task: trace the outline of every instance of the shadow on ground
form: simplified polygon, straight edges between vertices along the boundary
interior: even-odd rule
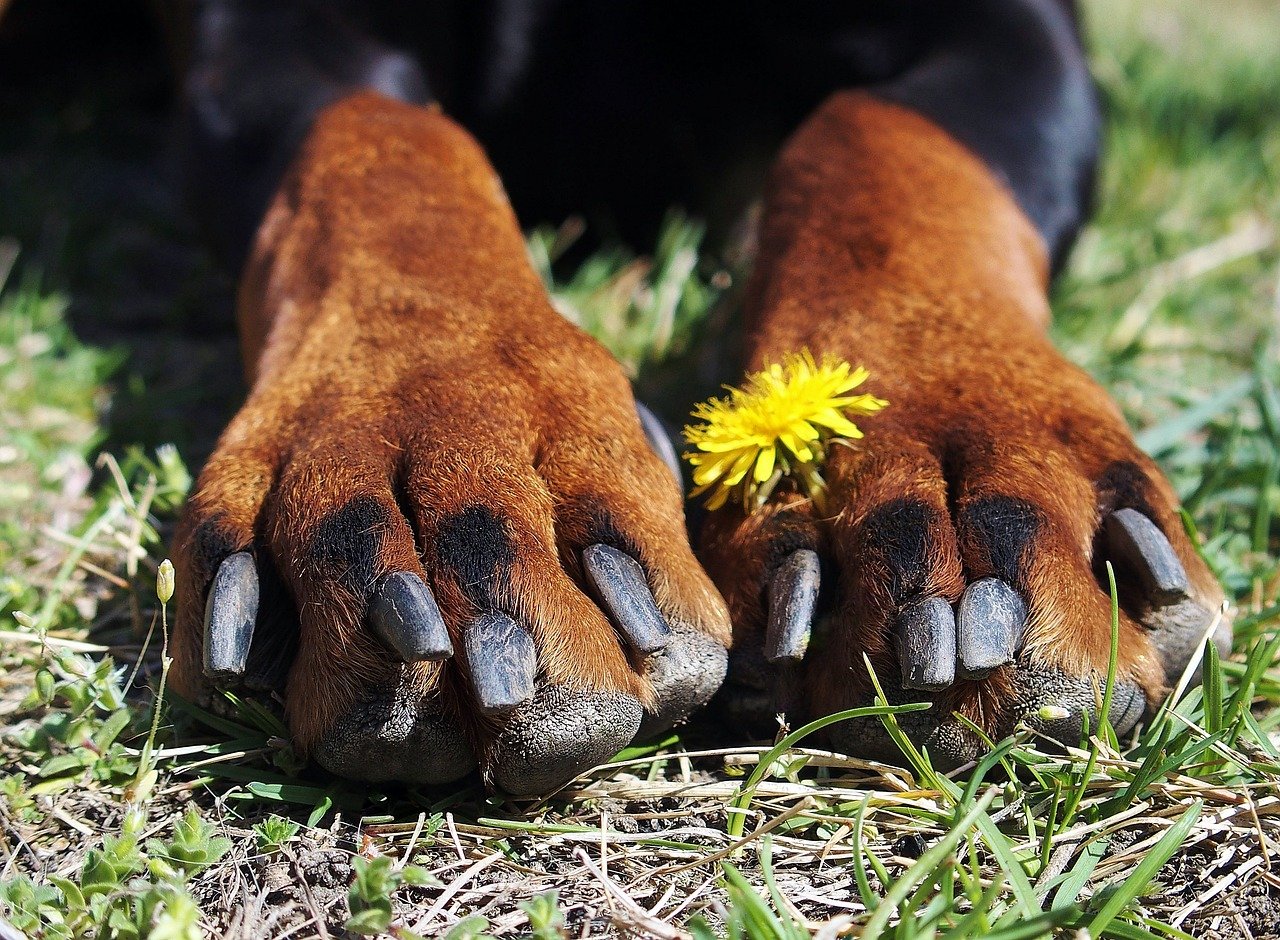
[[[181,207],[168,146],[172,81],[145,3],[68,5],[18,1],[0,22],[0,228],[0,237],[14,237],[22,248],[14,279],[30,278],[69,297],[72,326],[85,342],[124,349],[127,357],[114,379],[109,413],[104,416],[105,450],[117,452],[127,445],[175,442],[191,466],[199,466],[243,393],[232,315],[232,280],[215,266]]]

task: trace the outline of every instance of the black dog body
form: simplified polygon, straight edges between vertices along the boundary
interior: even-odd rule
[[[1072,10],[1058,0],[879,0],[869,3],[676,3],[669,0],[492,0],[395,4],[207,0],[193,16],[184,85],[188,179],[196,207],[226,259],[238,265],[281,174],[314,117],[326,105],[358,89],[372,89],[412,103],[437,102],[483,142],[525,225],[583,213],[601,229],[639,240],[652,234],[664,206],[679,203],[729,226],[758,194],[769,162],[789,133],[832,92],[860,87],[923,113],[975,151],[1011,188],[1060,261],[1085,215],[1098,144],[1099,117]]]

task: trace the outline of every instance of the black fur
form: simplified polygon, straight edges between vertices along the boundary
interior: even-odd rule
[[[1156,516],[1149,500],[1150,479],[1140,467],[1131,461],[1114,461],[1104,469],[1095,486],[1102,510],[1108,512],[1123,508],[1137,509],[1155,522]]]
[[[810,517],[788,510],[781,510],[771,517],[767,523],[768,547],[764,565],[765,583],[769,582],[777,568],[798,550],[807,549],[822,555],[818,529]]]
[[[639,548],[631,537],[618,526],[604,498],[591,495],[562,501],[556,508],[556,515],[559,526],[564,530],[583,533],[581,545],[564,546],[568,551],[577,552],[588,545],[600,543],[614,547],[635,558],[640,559]]]
[[[1032,503],[1012,497],[994,496],[970,502],[959,511],[957,527],[967,565],[966,574],[972,579],[994,576],[1014,586],[1023,586],[1026,556],[1043,526],[1042,514]]]
[[[411,4],[309,0],[207,0],[191,23],[194,35],[185,84],[189,176],[196,203],[229,258],[240,259],[286,160],[320,107],[349,91],[369,86],[410,101],[437,100],[484,142],[525,224],[585,214],[596,232],[616,232],[642,243],[650,238],[665,206],[678,202],[711,217],[712,227],[727,230],[757,193],[769,154],[825,97],[858,86],[917,109],[967,144],[1002,177],[1045,238],[1055,262],[1062,259],[1087,208],[1098,141],[1099,115],[1070,7],[1055,0],[870,0],[847,4],[818,0],[706,0],[693,4],[664,0],[441,0]]]
[[[371,88],[407,101],[424,102],[429,99],[425,79],[415,61],[371,38],[324,3],[254,0],[217,0],[201,5],[192,25],[191,58],[184,78],[180,141],[187,194],[217,253],[230,270],[237,270],[247,254],[249,243],[283,171],[319,110],[356,88]]]
[[[484,506],[473,506],[443,520],[436,534],[438,558],[445,567],[453,572],[464,592],[479,608],[496,609],[496,583],[506,578],[516,556],[516,549],[510,534],[508,522]]]
[[[855,538],[859,553],[860,578],[866,582],[887,585],[894,605],[900,606],[923,595],[930,572],[931,536],[938,521],[938,513],[921,501],[910,499],[895,499],[883,504],[868,514],[858,528]]]
[[[322,520],[313,533],[306,558],[315,566],[315,575],[339,584],[354,594],[364,597],[380,574],[381,549],[384,536],[390,525],[390,515],[385,505],[370,497],[357,497]]]
[[[1010,187],[1019,204],[1044,237],[1055,269],[1061,264],[1088,210],[1100,142],[1100,110],[1071,12],[1057,0],[943,0],[939,3],[907,3],[906,7],[929,12],[929,40],[921,56],[904,73],[877,87],[879,94],[920,111],[976,152]]]
[[[215,515],[197,524],[190,537],[191,556],[199,576],[207,583],[213,576],[221,562],[233,553],[249,547],[229,533],[221,515]]]

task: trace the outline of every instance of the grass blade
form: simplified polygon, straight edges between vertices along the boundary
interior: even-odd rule
[[[1089,922],[1088,928],[1092,936],[1100,937],[1117,916],[1144,892],[1149,882],[1184,842],[1202,811],[1203,803],[1197,800],[1191,807],[1165,834],[1151,850],[1147,852],[1132,874],[1113,892],[1108,896],[1102,907]]]

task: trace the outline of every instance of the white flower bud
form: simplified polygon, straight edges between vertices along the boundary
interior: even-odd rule
[[[167,604],[174,594],[175,580],[174,566],[170,560],[166,558],[160,563],[157,573],[156,590],[157,596],[162,604]]]

